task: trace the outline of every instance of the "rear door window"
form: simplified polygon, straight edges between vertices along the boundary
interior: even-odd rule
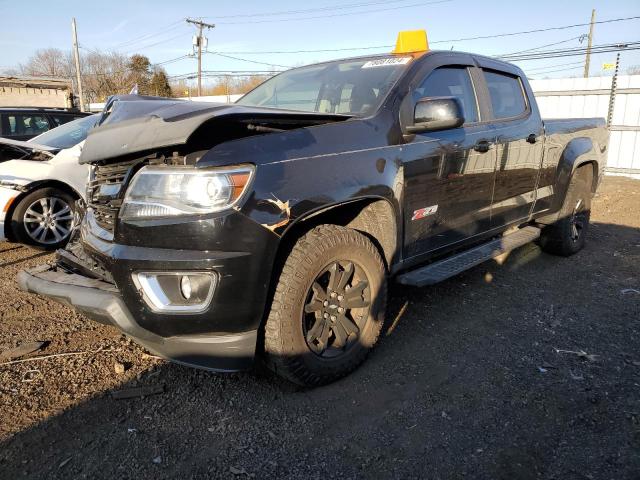
[[[483,70],[485,79],[488,89],[493,112],[494,119],[501,119],[515,117],[522,115],[527,110],[522,84],[519,77],[507,74],[489,70]]]
[[[53,114],[49,114],[54,123],[55,126],[59,126],[71,121],[75,119],[80,117],[72,115],[67,114],[63,114],[51,113]]]
[[[36,136],[49,130],[49,124],[46,116],[35,114],[25,114],[18,113],[14,114],[6,114],[3,120],[3,135],[8,137],[15,136]]]
[[[474,88],[468,69],[465,67],[440,67],[431,72],[418,88],[413,91],[414,103],[424,97],[452,96],[458,98],[462,104],[465,121],[465,123],[473,123],[479,120],[477,104]]]

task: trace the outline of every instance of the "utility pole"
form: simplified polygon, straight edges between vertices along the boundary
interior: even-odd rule
[[[591,17],[590,28],[588,38],[588,43],[584,71],[584,78],[589,78],[590,59],[592,44],[594,27],[596,11],[595,9],[592,9],[592,13]]]
[[[76,72],[76,77],[78,88],[79,99],[80,105],[80,110],[84,113],[84,100],[82,86],[80,65],[80,61],[78,48],[77,33],[76,22],[75,18],[72,18],[72,35],[74,55],[75,60]]]
[[[201,83],[202,63],[202,47],[204,38],[203,35],[203,28],[215,28],[215,25],[203,22],[201,20],[197,20],[188,18],[187,17],[186,22],[196,25],[198,27],[199,31],[197,39],[198,55],[198,96],[202,95]]]

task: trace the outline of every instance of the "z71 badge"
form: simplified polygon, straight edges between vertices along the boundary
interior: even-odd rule
[[[435,205],[423,208],[414,211],[411,220],[413,221],[422,219],[428,216],[436,213],[438,209],[438,205]]]

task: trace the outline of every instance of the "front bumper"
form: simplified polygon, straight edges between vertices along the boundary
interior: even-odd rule
[[[10,188],[0,186],[0,241],[7,240],[7,229],[8,225],[5,224],[6,214],[10,207],[13,201],[21,192]]]
[[[138,324],[125,304],[116,287],[106,282],[75,274],[62,271],[48,265],[44,265],[19,272],[17,279],[21,290],[46,296],[60,302],[74,307],[89,318],[98,322],[115,326],[153,353],[174,362],[194,367],[217,371],[236,371],[250,368],[253,363],[257,338],[257,330],[225,335],[198,334],[194,335],[177,335],[164,337],[149,331]]]

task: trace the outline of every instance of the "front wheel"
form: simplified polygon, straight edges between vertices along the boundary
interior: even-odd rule
[[[311,230],[297,241],[285,263],[276,288],[270,312],[265,325],[264,351],[268,366],[279,375],[295,383],[305,386],[316,386],[331,382],[348,374],[363,362],[370,350],[376,343],[382,327],[386,305],[386,277],[383,261],[376,248],[368,238],[353,229],[332,225],[321,225]]]
[[[67,193],[55,188],[48,187],[33,191],[24,197],[15,208],[12,217],[12,231],[17,240],[44,249],[55,249],[64,246],[68,240],[73,226],[75,199]]]

